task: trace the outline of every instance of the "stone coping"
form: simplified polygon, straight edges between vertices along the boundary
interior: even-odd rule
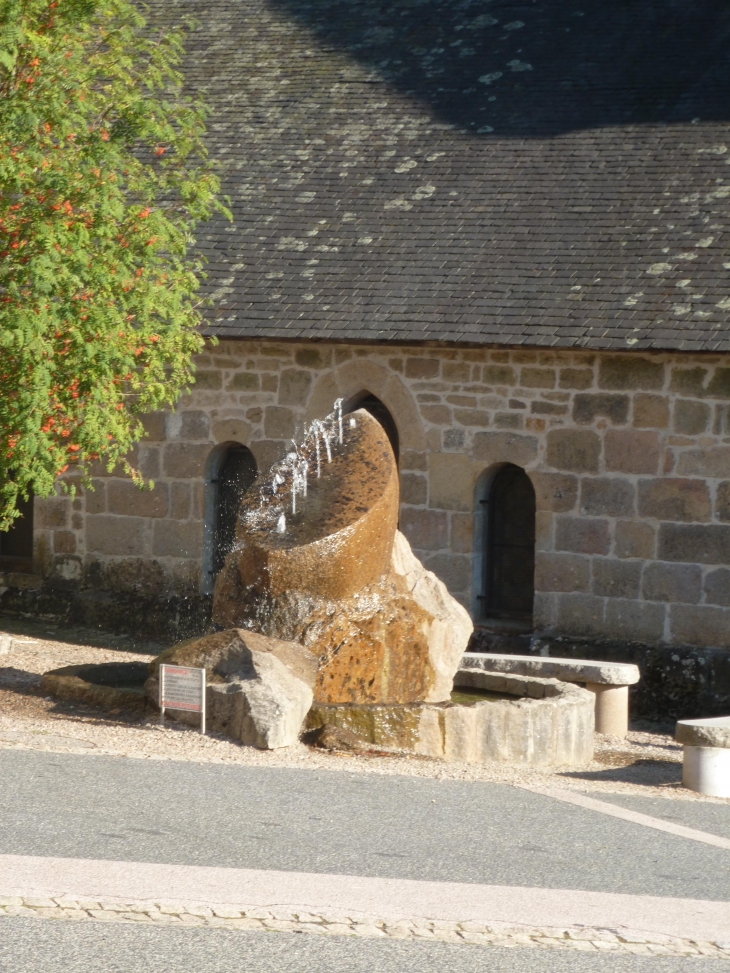
[[[618,954],[684,956],[730,959],[730,942],[693,940],[650,933],[636,934],[625,929],[579,926],[555,927],[498,922],[432,920],[428,919],[394,920],[273,907],[269,909],[201,902],[60,896],[49,897],[37,895],[0,895],[0,916],[113,923],[132,923],[158,926],[207,927],[262,933],[305,933],[328,936],[438,942],[487,947],[533,947],[571,952],[613,952]]]
[[[730,716],[678,721],[676,725],[675,738],[682,745],[720,748],[730,748]]]
[[[461,669],[478,669],[544,678],[553,678],[566,682],[590,683],[602,685],[624,686],[636,684],[640,678],[639,666],[628,663],[616,663],[591,660],[489,653],[466,653],[461,660]]]

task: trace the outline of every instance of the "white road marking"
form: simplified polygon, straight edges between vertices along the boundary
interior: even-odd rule
[[[684,838],[727,850],[730,850],[730,839],[688,827],[593,798],[581,793],[555,788],[526,785],[514,785],[535,793],[637,824]]]

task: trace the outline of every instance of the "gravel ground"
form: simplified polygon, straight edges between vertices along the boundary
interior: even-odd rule
[[[214,734],[205,735],[168,720],[165,727],[159,726],[157,716],[113,711],[105,712],[86,705],[55,701],[40,695],[40,676],[50,669],[73,664],[151,660],[163,647],[152,643],[80,629],[61,629],[41,623],[2,619],[0,636],[11,635],[10,652],[0,656],[0,748],[52,750],[58,752],[85,752],[145,759],[230,763],[252,766],[293,767],[406,775],[457,780],[473,780],[569,788],[586,792],[623,793],[676,799],[728,802],[695,794],[681,787],[681,749],[663,727],[636,727],[624,741],[596,734],[595,760],[586,770],[550,773],[495,764],[484,766],[453,764],[412,755],[392,753],[337,754],[312,750],[302,744],[274,752],[260,751]]]

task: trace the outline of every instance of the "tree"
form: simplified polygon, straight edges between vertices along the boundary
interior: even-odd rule
[[[119,462],[140,483],[142,477],[124,458],[143,433],[142,415],[173,403],[193,380],[192,355],[200,349],[202,257],[192,250],[196,223],[228,209],[218,200],[219,183],[202,141],[207,110],[202,101],[186,96],[179,68],[187,24],[157,30],[128,0],[0,0],[0,530],[12,523],[18,498],[53,493],[60,474],[78,472],[85,483],[92,463],[99,460],[110,470]]]

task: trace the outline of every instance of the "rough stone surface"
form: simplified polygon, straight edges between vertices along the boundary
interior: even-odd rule
[[[730,748],[730,716],[713,718],[677,721],[675,737],[678,742],[685,745],[721,748]]]
[[[625,663],[602,662],[593,660],[535,656],[526,656],[492,653],[467,653],[462,660],[462,669],[474,669],[538,677],[576,683],[592,683],[617,686],[632,685],[639,681],[640,675],[638,666]]]
[[[278,467],[256,483],[242,504],[236,546],[216,584],[213,620],[219,625],[253,628],[271,636],[304,643],[319,655],[315,698],[322,703],[356,703],[438,701],[448,698],[452,678],[473,629],[467,613],[449,594],[445,586],[414,557],[404,536],[397,532],[398,478],[393,453],[381,425],[361,410],[346,419],[343,445],[331,443],[332,463],[324,462],[324,444],[320,446],[321,478],[316,478],[313,442],[307,442],[310,471],[307,497],[299,496],[295,515],[287,471]],[[273,491],[273,476],[286,480]]]
[[[163,652],[150,666],[152,673],[146,685],[147,696],[155,703],[159,697],[158,666],[163,663],[202,668],[206,669],[208,724],[211,730],[226,734],[261,749],[275,749],[296,743],[313,698],[312,688],[316,677],[317,658],[303,645],[274,639],[249,631],[234,629],[181,643]]]

